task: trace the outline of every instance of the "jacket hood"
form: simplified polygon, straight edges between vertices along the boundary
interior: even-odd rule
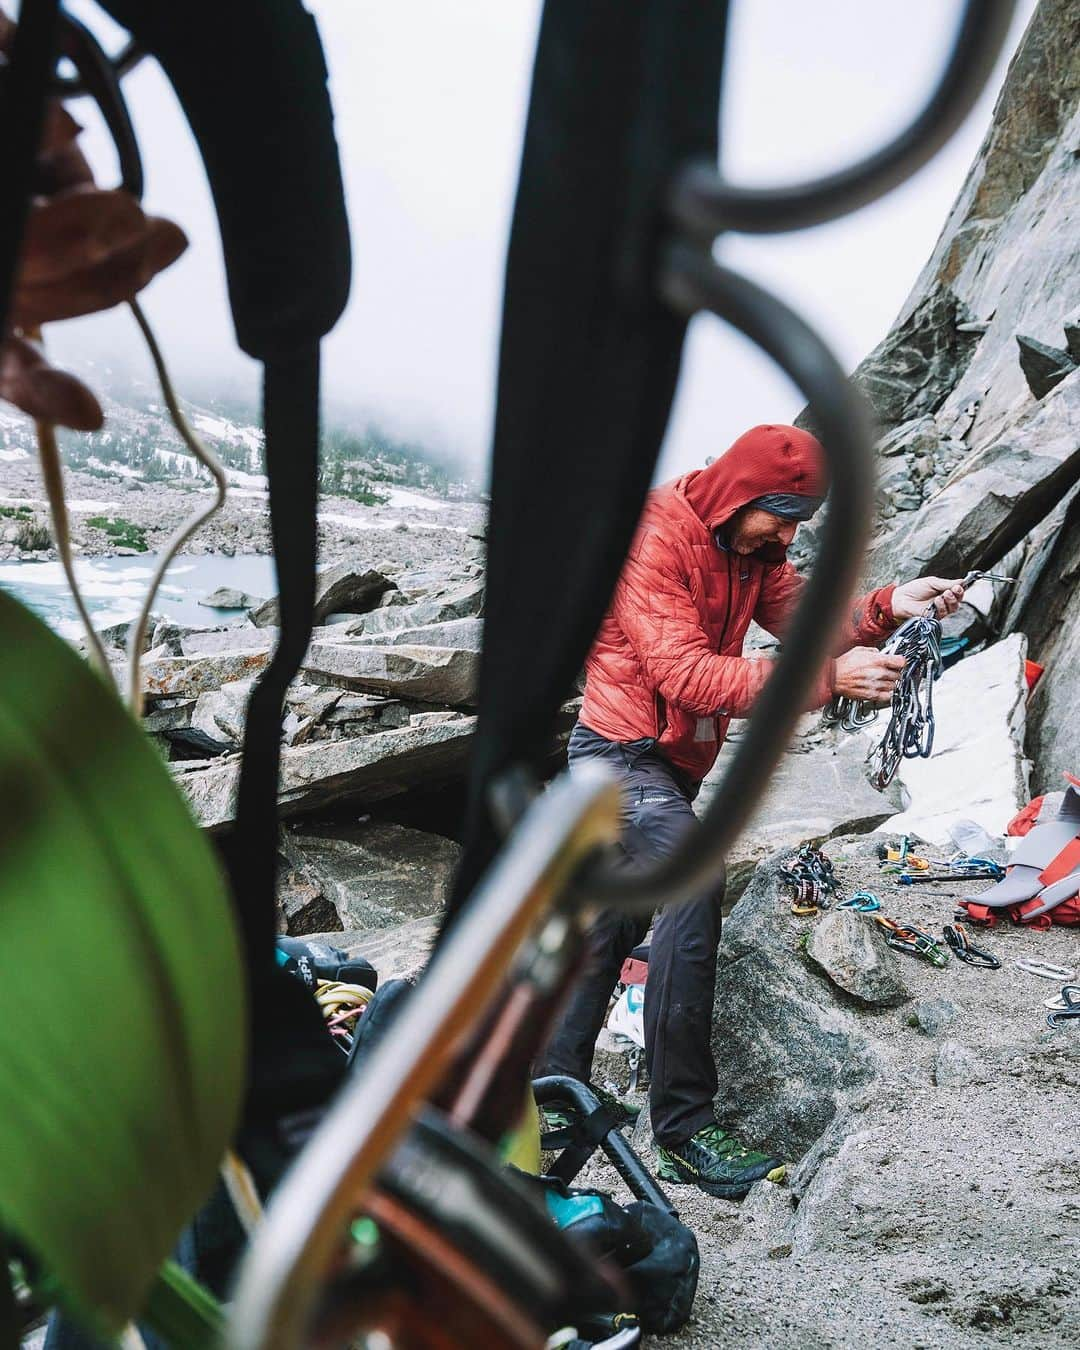
[[[827,487],[824,452],[816,438],[806,431],[788,425],[759,425],[740,436],[726,452],[705,468],[693,471],[676,480],[674,487],[711,532],[722,526],[740,509],[758,497],[775,493],[788,493],[819,498],[825,497]]]

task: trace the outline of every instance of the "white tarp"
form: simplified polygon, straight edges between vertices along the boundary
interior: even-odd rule
[[[951,667],[936,684],[933,697],[937,731],[930,759],[903,759],[897,776],[907,808],[878,827],[879,832],[915,835],[949,848],[949,827],[964,818],[976,821],[995,837],[1002,835],[1009,820],[1028,800],[1029,763],[1023,755],[1027,688],[1023,673],[1027,639],[1017,632]],[[866,731],[873,742],[879,740],[886,724],[887,710]]]

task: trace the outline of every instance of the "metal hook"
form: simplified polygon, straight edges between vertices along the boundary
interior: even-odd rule
[[[673,187],[670,200],[671,214],[685,229],[699,238],[712,237],[725,230],[749,233],[785,232],[819,225],[867,205],[907,180],[932,158],[957,129],[974,106],[1002,50],[1015,9],[1015,0],[967,0],[950,56],[935,89],[919,114],[887,145],[853,165],[818,179],[774,188],[746,188],[724,182],[714,164],[690,164]]]
[[[140,153],[133,126],[119,82],[120,76],[141,58],[142,51],[131,43],[116,60],[109,57],[89,28],[62,10],[59,15],[58,42],[60,53],[73,63],[78,73],[78,80],[54,76],[54,90],[67,97],[86,94],[93,98],[103,116],[117,151],[121,174],[121,186],[138,201],[143,197],[144,177]]]

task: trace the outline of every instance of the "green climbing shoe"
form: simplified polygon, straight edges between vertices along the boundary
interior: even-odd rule
[[[744,1198],[752,1184],[760,1180],[781,1181],[786,1173],[786,1165],[778,1158],[748,1148],[715,1122],[702,1128],[678,1148],[657,1147],[658,1164],[657,1175],[660,1180],[676,1184],[693,1184],[710,1195],[735,1200]]]
[[[556,1101],[546,1104],[540,1112],[541,1143],[544,1150],[554,1150],[563,1148],[574,1142],[579,1118],[577,1109],[567,1102]],[[636,1120],[642,1109],[639,1103],[623,1099],[592,1083],[588,1083],[589,1090],[596,1096],[599,1102],[611,1112],[619,1128],[632,1123]]]

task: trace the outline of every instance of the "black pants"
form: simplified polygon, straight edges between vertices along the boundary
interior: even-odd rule
[[[647,1063],[650,1075],[650,1113],[654,1136],[661,1145],[678,1146],[712,1119],[718,1078],[710,1049],[721,894],[712,894],[659,913],[651,946],[644,1012]],[[598,757],[618,771],[624,788],[622,848],[627,869],[672,854],[687,830],[697,825],[690,803],[697,786],[686,783],[650,742],[612,743],[578,723],[568,744],[570,765]],[[586,1080],[590,1076],[594,1046],[624,959],[647,933],[649,918],[607,911],[598,918],[591,932],[589,961],[537,1068],[537,1074],[562,1073]]]

